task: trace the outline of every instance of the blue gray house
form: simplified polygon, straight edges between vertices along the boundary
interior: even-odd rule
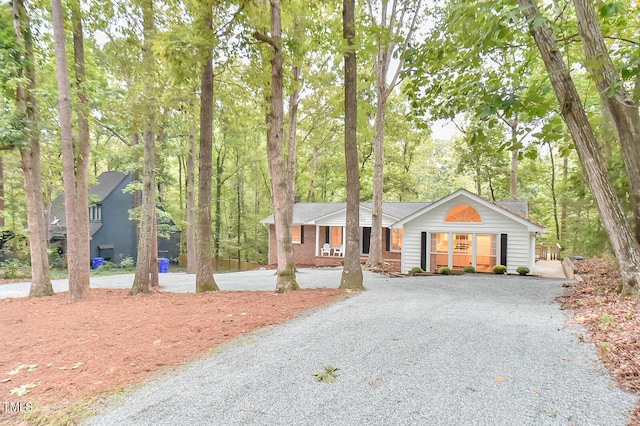
[[[90,244],[91,258],[101,257],[108,261],[118,263],[126,257],[137,258],[137,233],[135,221],[130,219],[129,211],[135,207],[135,193],[124,193],[123,191],[133,180],[132,175],[113,171],[103,173],[97,178],[98,183],[89,188],[90,204],[89,210],[90,232],[91,240]],[[51,245],[57,246],[60,253],[66,252],[66,226],[64,196],[60,195],[52,204],[49,236]],[[178,257],[180,250],[180,231],[176,228],[174,223],[170,219],[159,226],[169,226],[172,231],[169,238],[158,238],[158,257],[173,259]]]

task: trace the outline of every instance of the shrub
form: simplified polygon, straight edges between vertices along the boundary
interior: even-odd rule
[[[496,274],[505,274],[507,269],[506,266],[502,265],[495,265],[492,270]]]
[[[442,267],[437,270],[438,274],[445,275],[450,275],[452,274],[452,270],[450,268],[446,267]]]
[[[521,275],[525,276],[526,275],[530,272],[530,269],[527,267],[523,266],[516,268],[516,272],[517,272]]]
[[[422,268],[420,267],[414,267],[410,269],[409,274],[412,275],[413,275],[424,272]]]
[[[2,268],[4,271],[4,278],[7,279],[13,279],[17,278],[17,274],[19,267],[20,266],[18,261],[14,259],[11,259],[6,261],[2,262]]]
[[[132,257],[124,257],[120,262],[120,268],[125,269],[132,269],[134,265],[134,261]]]
[[[473,266],[469,265],[469,266],[464,267],[463,272],[466,273],[475,273],[476,271],[476,270]]]

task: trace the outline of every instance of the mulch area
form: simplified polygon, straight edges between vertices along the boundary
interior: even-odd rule
[[[602,361],[620,387],[629,392],[640,393],[640,314],[637,310],[640,306],[640,298],[636,297],[620,300],[616,289],[621,281],[620,274],[613,261],[606,259],[593,259],[574,262],[583,281],[570,285],[561,299],[563,309],[570,309],[574,315],[570,322],[581,325],[585,330],[585,336],[580,339],[594,344]],[[640,403],[629,418],[631,425],[640,425]]]
[[[94,400],[130,385],[143,382],[159,371],[185,364],[238,336],[290,320],[304,311],[345,297],[345,291],[337,289],[305,289],[283,294],[266,291],[223,291],[200,294],[157,293],[150,295],[129,296],[126,289],[92,289],[84,300],[69,304],[67,291],[51,297],[0,299],[0,417],[0,424],[74,424],[78,418],[90,411]]]

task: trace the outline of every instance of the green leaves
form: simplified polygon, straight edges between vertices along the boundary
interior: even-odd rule
[[[324,371],[319,372],[313,374],[318,382],[327,383],[333,383],[338,376],[336,372],[339,368],[328,365],[324,367]]]
[[[4,150],[24,147],[28,144],[29,128],[29,123],[27,117],[14,110],[8,110],[0,109],[0,149]]]

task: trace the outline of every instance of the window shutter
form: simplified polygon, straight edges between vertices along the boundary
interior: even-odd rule
[[[387,227],[386,230],[386,251],[389,252],[391,251],[391,229]]]
[[[328,226],[326,227],[325,228],[325,243],[329,243],[330,241],[330,227]]]
[[[507,240],[508,234],[501,234],[500,256],[500,264],[504,266],[507,266]]]
[[[301,225],[301,232],[300,243],[303,244],[304,244],[304,225]]]
[[[426,256],[427,242],[427,233],[425,232],[421,232],[420,261],[420,266],[424,272],[427,268]]]

